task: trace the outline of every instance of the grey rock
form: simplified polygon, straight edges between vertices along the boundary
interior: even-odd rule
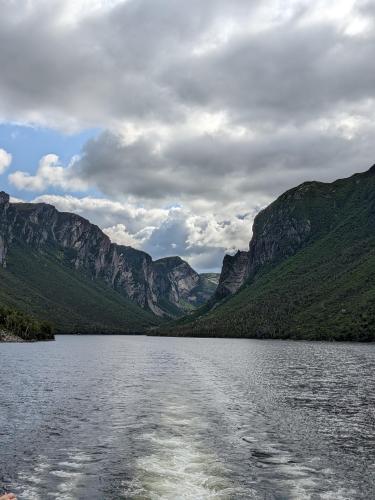
[[[158,316],[175,317],[185,312],[189,303],[193,308],[202,303],[202,294],[200,288],[204,289],[204,280],[184,261],[178,257],[170,257],[154,262],[149,254],[127,246],[114,244],[98,227],[79,215],[59,211],[53,206],[42,203],[9,203],[9,197],[6,193],[0,192],[0,265],[6,266],[8,253],[11,249],[13,242],[19,241],[41,252],[48,248],[54,250],[56,254],[62,253],[66,262],[75,269],[83,272],[95,279],[103,280],[109,285],[143,308],[148,309]]]
[[[253,234],[248,251],[239,251],[233,256],[226,255],[224,259],[218,287],[215,296],[215,300],[220,300],[236,292],[247,282],[252,279],[260,268],[267,265],[272,265],[291,256],[308,243],[314,232],[310,218],[309,210],[299,210],[298,206],[305,198],[306,193],[319,187],[319,183],[312,182],[303,184],[283,194],[280,198],[263,210],[256,216],[253,226]]]

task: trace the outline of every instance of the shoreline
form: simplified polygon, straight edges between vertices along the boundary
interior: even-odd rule
[[[8,331],[1,329],[0,330],[0,342],[7,343],[23,343],[26,341],[25,340],[18,336]]]
[[[30,343],[39,342],[50,341],[54,341],[55,339],[54,337],[49,339],[31,339],[27,340],[13,333],[3,329],[0,329],[0,344],[5,343]]]

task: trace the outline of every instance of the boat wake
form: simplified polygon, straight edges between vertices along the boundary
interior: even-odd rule
[[[191,409],[185,405],[173,404],[167,407],[161,420],[159,428],[154,432],[145,434],[139,438],[146,441],[151,453],[136,460],[136,478],[124,484],[124,497],[134,500],[145,498],[152,500],[194,499],[194,500],[243,498],[243,493],[230,482],[230,470],[209,450],[204,449],[199,439],[199,435],[207,425],[196,415],[191,415]],[[251,498],[247,489],[246,498]]]

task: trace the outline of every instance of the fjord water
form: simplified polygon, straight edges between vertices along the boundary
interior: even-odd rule
[[[15,492],[20,500],[71,499],[195,499],[367,499],[375,497],[375,345],[217,339],[200,339],[105,336],[58,336],[56,342],[0,345],[0,488]]]

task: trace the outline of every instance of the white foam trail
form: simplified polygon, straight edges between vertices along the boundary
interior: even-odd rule
[[[63,468],[51,471],[51,474],[61,479],[61,482],[57,485],[56,492],[49,493],[49,497],[56,498],[59,500],[76,500],[76,495],[77,487],[84,474],[82,470],[86,463],[90,461],[90,457],[81,451],[77,451],[68,453],[68,460],[60,462],[58,465]],[[76,470],[80,468],[80,471]]]
[[[161,423],[161,431],[143,435],[142,439],[146,440],[153,451],[150,455],[138,459],[136,463],[137,475],[133,481],[124,484],[126,497],[130,499],[168,500],[185,499],[195,500],[240,498],[239,491],[235,489],[228,479],[228,471],[225,467],[212,452],[202,449],[197,437],[197,417],[188,418],[189,410],[186,406],[171,405],[166,411]],[[167,434],[165,428],[170,429]]]
[[[44,496],[40,493],[42,486],[48,484],[51,480],[51,476],[56,484],[55,489],[47,494],[49,498],[56,498],[60,500],[76,500],[75,492],[78,484],[84,472],[77,470],[83,468],[85,464],[90,460],[89,456],[79,451],[75,452],[69,452],[66,460],[58,463],[58,468],[54,468],[53,464],[48,461],[47,457],[39,456],[37,460],[37,465],[29,472],[20,472],[18,477],[22,485],[23,485],[18,496],[20,499],[31,500],[44,500]]]
[[[18,495],[19,499],[36,500],[42,500],[42,499],[39,493],[39,486],[43,481],[43,476],[48,473],[49,466],[47,457],[41,455],[37,459],[37,464],[31,472],[23,472],[23,471],[18,474],[18,479],[22,486]]]

